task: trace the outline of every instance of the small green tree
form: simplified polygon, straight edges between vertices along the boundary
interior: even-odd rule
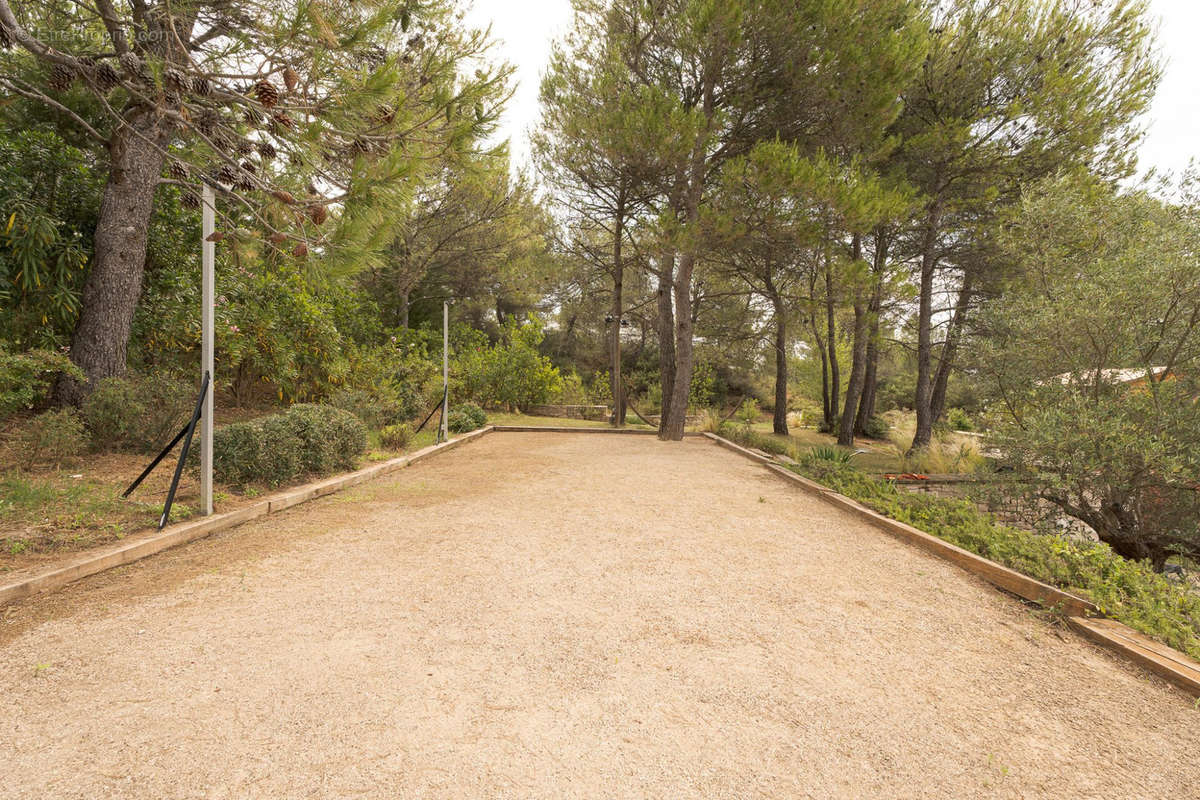
[[[1161,567],[1174,554],[1200,559],[1200,385],[1195,368],[1200,355],[1200,206],[1187,186],[1184,205],[1172,206],[1144,193],[1117,195],[1104,186],[1086,180],[1058,178],[1025,199],[1002,244],[1018,270],[1002,298],[987,305],[980,320],[983,339],[975,357],[977,371],[990,387],[999,423],[996,438],[1003,462],[1025,481],[1014,482],[1015,492],[1085,522],[1119,554]]]

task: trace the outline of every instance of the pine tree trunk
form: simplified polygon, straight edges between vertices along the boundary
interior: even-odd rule
[[[788,415],[788,346],[784,305],[780,296],[776,293],[772,296],[775,312],[775,360],[776,364],[775,387],[775,405],[773,417],[773,430],[776,434],[789,435],[787,419]]]
[[[826,309],[826,343],[828,352],[829,374],[829,408],[827,422],[831,427],[839,415],[840,401],[840,368],[837,354],[835,313],[836,309],[836,300],[833,281],[831,260],[827,251],[825,259]]]
[[[669,400],[673,393],[675,377],[675,366],[673,292],[675,257],[673,253],[663,256],[662,268],[659,274],[658,300],[658,329],[660,348],[660,376],[661,402],[659,426],[659,434],[661,438],[669,416]]]
[[[613,409],[610,423],[618,428],[625,424],[625,405],[622,375],[621,322],[623,311],[623,259],[622,254],[625,207],[625,191],[623,186],[620,192],[614,220],[613,263],[613,297],[611,313],[612,320],[610,344],[611,352],[611,389]]]
[[[874,414],[877,366],[878,357],[879,319],[882,307],[884,282],[887,262],[888,242],[881,229],[877,229],[874,239],[872,294],[867,307],[867,341],[864,356],[864,370],[862,390],[858,400],[854,424],[854,435],[865,436],[867,423]]]
[[[963,331],[973,289],[971,273],[966,273],[957,298],[953,316],[948,327],[946,340],[942,349],[938,367],[933,384],[931,400],[931,416],[935,422],[944,415],[949,375],[953,370],[958,347]]]
[[[918,451],[928,447],[932,439],[933,418],[932,411],[932,325],[933,281],[937,263],[936,245],[941,214],[940,201],[935,200],[930,209],[922,245],[920,287],[918,316],[917,381],[914,404],[917,416],[917,424],[910,452]]]
[[[120,376],[126,372],[127,349],[134,315],[140,295],[154,198],[164,161],[160,148],[165,149],[168,137],[165,128],[152,112],[143,111],[134,116],[114,134],[110,147],[110,172],[103,193],[95,229],[93,263],[82,292],[80,314],[72,339],[70,358],[85,373],[87,384],[64,378],[57,386],[57,400],[65,404],[79,404],[104,378]]]
[[[822,399],[823,421],[827,429],[831,428],[833,419],[830,402],[830,393],[828,359],[828,353],[826,349],[824,339],[821,335],[814,314],[810,316],[809,323],[817,346],[816,348],[821,360],[822,392]]]
[[[679,260],[679,268],[675,278],[673,295],[675,308],[674,333],[674,383],[669,400],[664,396],[663,418],[660,427],[659,438],[665,441],[681,441],[685,430],[692,372],[694,367],[691,282],[696,258],[690,253],[684,253]]]

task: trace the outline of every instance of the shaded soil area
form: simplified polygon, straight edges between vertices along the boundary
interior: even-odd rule
[[[701,439],[667,444],[650,437],[496,434],[388,477],[0,610],[0,797],[612,796],[715,797],[1185,797],[1200,781],[1200,714],[1186,695],[1066,633],[970,575],[902,544]]]

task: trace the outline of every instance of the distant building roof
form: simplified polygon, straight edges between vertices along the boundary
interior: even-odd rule
[[[1146,379],[1148,374],[1154,377],[1158,377],[1167,371],[1167,367],[1152,367],[1148,369],[1140,367],[1136,368],[1110,368],[1100,370],[1099,379],[1108,383],[1131,383]],[[1097,377],[1094,370],[1081,373],[1066,372],[1056,376],[1048,382],[1057,381],[1065,385],[1075,382],[1093,382]]]

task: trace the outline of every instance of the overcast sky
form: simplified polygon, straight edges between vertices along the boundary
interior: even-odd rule
[[[1159,44],[1166,59],[1165,75],[1155,102],[1146,120],[1148,133],[1140,153],[1140,167],[1144,170],[1152,166],[1162,170],[1182,170],[1192,158],[1200,157],[1200,0],[1150,0],[1152,12],[1160,18]],[[475,0],[467,20],[480,28],[490,23],[499,42],[497,54],[517,67],[518,84],[504,120],[504,134],[512,139],[514,153],[520,162],[528,153],[526,132],[538,119],[538,84],[547,59],[551,40],[565,32],[571,22],[570,0]]]

